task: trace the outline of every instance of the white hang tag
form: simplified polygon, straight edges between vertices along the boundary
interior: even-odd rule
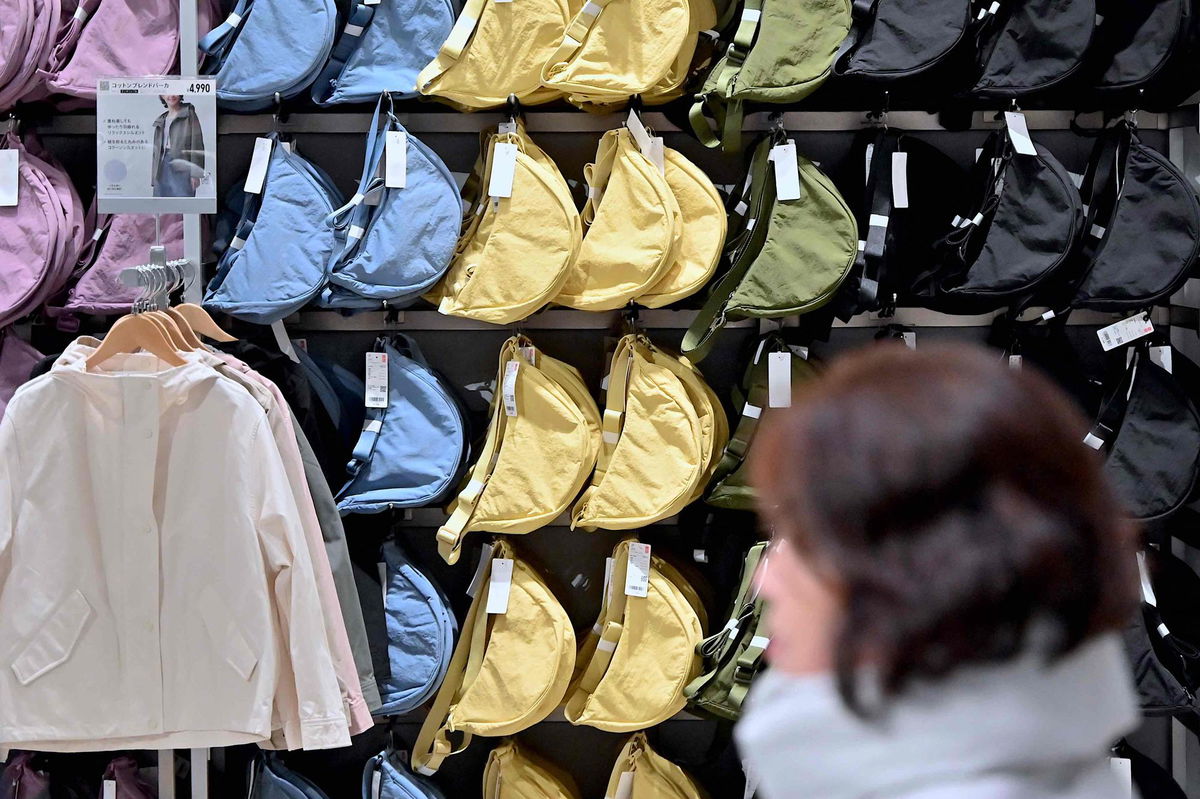
[[[479,590],[482,585],[483,576],[488,566],[491,561],[494,548],[493,544],[484,544],[481,549],[479,562],[475,573],[467,590],[467,594],[473,599],[477,596]]]
[[[743,761],[742,766],[745,777],[745,786],[743,799],[752,799],[757,792],[760,780],[758,774],[748,761]]]
[[[503,401],[506,416],[515,418],[518,414],[516,392],[516,381],[520,366],[520,360],[511,360],[506,363],[502,386]]]
[[[389,130],[386,134],[385,159],[385,187],[404,189],[406,185],[408,135],[404,130],[394,131]]]
[[[641,119],[636,112],[631,111],[627,120],[626,125],[639,149],[643,154],[649,156],[651,145],[651,138],[648,131]]]
[[[1025,116],[1021,111],[1006,111],[1005,117],[1009,137],[1016,152],[1023,155],[1038,155],[1029,133]]]
[[[1023,356],[1015,354],[1008,356],[1008,365],[1010,369],[1020,371],[1023,367]]]
[[[1173,374],[1173,349],[1169,346],[1157,346],[1150,348],[1149,353],[1151,361],[1167,372]]]
[[[864,185],[869,185],[875,145],[872,143],[868,143],[865,149],[865,160],[864,181]]]
[[[511,558],[497,558],[492,561],[486,612],[490,614],[502,615],[507,612],[511,590],[514,562]]]
[[[295,143],[292,141],[282,141],[281,145],[286,152],[290,154],[295,153]]]
[[[493,149],[492,168],[490,177],[488,193],[491,198],[511,198],[512,194],[518,150],[517,144],[509,142],[496,142]]]
[[[516,134],[518,131],[518,124],[514,121],[499,122],[498,129],[498,133],[503,135],[506,134]],[[506,0],[498,0],[502,2]]]
[[[1154,327],[1147,314],[1142,312],[1098,330],[1097,334],[1105,352],[1155,332]]]
[[[0,150],[0,207],[12,207],[18,205],[19,173],[19,163],[20,151],[15,149]]]
[[[611,556],[606,558],[605,563],[605,570],[603,594],[603,598],[606,603],[612,600],[610,595],[614,565],[614,560]]]
[[[897,209],[907,209],[909,205],[908,184],[908,166],[907,162],[908,152],[893,152],[892,166],[893,207]]]
[[[282,353],[295,363],[299,363],[299,359],[296,354],[283,322],[281,319],[271,324],[271,329],[277,345]]]
[[[776,200],[786,202],[801,199],[801,190],[797,152],[795,142],[790,140],[783,144],[777,145],[772,148],[769,158],[774,164],[774,169],[776,184]]]
[[[1116,779],[1122,796],[1132,799],[1134,795],[1133,788],[1132,763],[1131,759],[1112,757],[1110,760],[1110,767],[1114,776]]]
[[[631,771],[621,773],[616,792],[613,799],[632,799],[634,778],[635,772]]]
[[[708,563],[709,559],[708,554],[706,549],[693,549],[693,560],[698,563]]]
[[[268,138],[256,138],[251,163],[245,184],[245,192],[253,194],[262,194],[274,141]]]
[[[536,366],[537,350],[534,346],[523,346],[519,348],[522,355],[531,366]]]
[[[792,390],[791,380],[792,374],[791,363],[792,352],[774,352],[768,353],[768,408],[791,408]]]
[[[374,772],[372,778],[371,795],[371,799],[378,799],[381,797],[382,787],[382,771],[377,768]]]
[[[651,137],[649,150],[646,155],[652,163],[656,166],[661,175],[665,175],[665,146],[664,137]]]
[[[907,348],[915,350],[916,348],[916,339],[917,335],[915,331],[903,331],[901,335],[902,340]]]
[[[103,799],[116,799],[117,795],[117,784],[116,780],[106,779],[103,782]]]
[[[365,408],[383,409],[388,407],[388,371],[387,354],[383,352],[366,352],[365,389]]]
[[[378,562],[377,567],[378,575],[380,579],[381,588],[381,592],[383,599],[386,605],[387,590],[388,586],[387,575],[387,566],[385,562]]]
[[[651,545],[637,542],[630,542],[629,549],[625,588],[625,595],[636,597],[648,597],[651,562]]]

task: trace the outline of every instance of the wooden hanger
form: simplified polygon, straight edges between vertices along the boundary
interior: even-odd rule
[[[238,340],[219,327],[206,310],[194,303],[183,303],[172,309],[185,319],[195,333],[201,335],[218,342],[233,342]]]
[[[177,309],[169,307],[163,312],[175,322],[186,344],[189,351],[196,351],[204,348],[203,344],[192,327],[190,323]]]
[[[183,366],[186,362],[178,353],[156,322],[148,318],[143,314],[124,316],[115,323],[99,347],[86,361],[85,368],[91,370],[115,355],[123,353],[132,353],[141,349],[155,355],[161,360],[174,367]]]

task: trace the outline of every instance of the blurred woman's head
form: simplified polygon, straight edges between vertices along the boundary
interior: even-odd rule
[[[882,344],[839,358],[823,376],[798,390],[791,409],[773,412],[756,439],[751,463],[762,516],[777,541],[759,582],[769,604],[772,641],[768,656],[776,669],[794,674],[834,671],[842,697],[855,711],[869,710],[874,701],[862,691],[861,673],[874,675],[870,685],[886,697],[901,692],[913,679],[942,677],[962,666],[1005,661],[1038,646],[1051,656],[1066,654],[1092,635],[1124,627],[1134,605],[1133,532],[1104,478],[1099,456],[1081,443],[1089,425],[1067,397],[1041,374],[1008,369],[994,353],[966,346],[911,349]]]

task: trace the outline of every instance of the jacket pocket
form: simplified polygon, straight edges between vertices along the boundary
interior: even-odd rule
[[[20,685],[27,685],[65,662],[70,656],[83,630],[93,611],[82,593],[75,589],[57,608],[35,636],[22,650],[10,665]]]
[[[235,618],[222,597],[209,585],[202,590],[200,597],[200,613],[206,629],[216,650],[220,652],[228,664],[245,680],[250,679],[258,662],[258,657],[248,643],[236,623]]]

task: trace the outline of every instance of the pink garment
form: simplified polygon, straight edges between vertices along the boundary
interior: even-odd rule
[[[274,400],[274,408],[268,408],[268,420],[275,437],[294,494],[317,582],[317,587],[339,685],[346,707],[350,735],[356,735],[373,727],[373,720],[362,695],[357,668],[354,661],[319,523],[304,471],[302,458],[286,401],[275,384],[232,355],[217,352],[213,354],[230,367],[266,389]],[[284,727],[284,742],[289,749],[298,744]]]

